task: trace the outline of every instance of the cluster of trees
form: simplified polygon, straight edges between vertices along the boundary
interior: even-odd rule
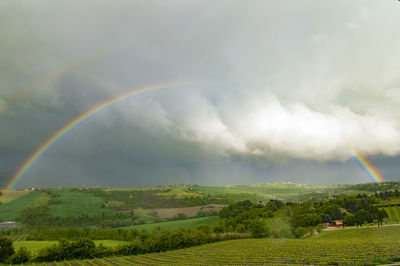
[[[393,190],[381,192],[378,193],[377,191],[375,194],[375,196],[380,199],[385,199],[398,198],[400,197],[400,193],[398,189],[394,189],[396,190]]]
[[[311,202],[313,203],[307,202],[299,204],[292,204],[291,211],[292,212],[291,221],[292,229],[296,236],[300,234],[299,232],[308,231],[303,229],[317,226],[318,224],[330,222],[334,220],[342,220],[347,225],[354,225],[361,226],[365,223],[371,223],[375,221],[380,225],[382,225],[384,218],[388,217],[387,213],[383,210],[375,206],[379,201],[375,195],[359,194],[356,196],[339,196],[335,198],[331,198],[329,201]]]
[[[95,216],[82,215],[75,217],[65,217],[53,216],[50,214],[48,206],[43,205],[41,206],[32,206],[28,207],[22,211],[18,221],[30,227],[62,227],[85,226],[99,226],[103,228],[110,227],[117,227],[130,225],[135,224],[135,221],[137,218],[133,211],[129,212],[120,212],[113,214],[109,214],[103,213],[99,216],[93,215]]]
[[[225,203],[225,201],[219,200],[214,197],[213,197],[210,195],[206,196],[208,197],[198,197],[200,196],[194,197],[185,197],[181,199],[180,198],[180,203],[187,207],[200,206],[216,203]]]
[[[348,187],[348,189],[364,191],[372,191],[370,192],[385,191],[392,190],[396,189],[400,187],[400,181],[388,181],[390,182],[376,183],[369,183],[352,185]]]
[[[323,201],[298,203],[290,202],[285,203],[277,200],[270,200],[266,205],[253,203],[249,201],[238,202],[230,205],[219,212],[219,216],[223,219],[212,229],[217,232],[237,232],[242,233],[249,232],[254,237],[264,237],[270,235],[270,231],[266,224],[266,220],[274,216],[278,210],[284,209],[290,218],[291,232],[295,237],[301,237],[315,230],[319,231],[323,228],[323,224],[331,222],[335,220],[343,220],[346,225],[354,225],[361,226],[365,223],[370,223],[376,221],[378,225],[382,225],[384,218],[389,217],[383,208],[380,209],[375,205],[379,203],[379,199],[374,195],[360,194],[356,196],[349,196],[343,195]],[[382,195],[396,195],[396,191],[385,191]]]
[[[153,232],[130,230],[114,230],[110,229],[100,230],[78,229],[42,229],[42,230],[30,235],[28,239],[58,239],[59,243],[50,247],[41,249],[34,257],[24,249],[15,252],[12,246],[12,242],[5,238],[0,238],[0,262],[7,263],[42,262],[97,258],[121,255],[133,255],[171,250],[201,245],[218,241],[242,238],[248,237],[248,235],[231,233],[216,234],[211,230],[209,226],[201,226],[196,230],[188,230],[182,229],[175,231],[157,231]],[[129,240],[130,244],[114,247],[106,247],[102,245],[96,246],[92,239],[113,239],[118,238],[122,240]],[[66,236],[67,240],[59,237]]]
[[[271,200],[264,205],[264,204],[253,203],[247,200],[246,201],[238,202],[230,205],[220,210],[219,214],[220,218],[223,218],[221,222],[214,227],[214,231],[221,232],[228,232],[251,233],[251,236],[257,238],[269,236],[271,232],[266,223],[266,219],[273,217],[274,213],[285,206],[284,202],[277,200]]]
[[[132,229],[129,230],[125,229],[114,229],[110,228],[100,229],[78,228],[47,228],[43,227],[28,233],[26,240],[60,240],[58,239],[76,240],[82,238],[88,238],[94,240],[101,240],[110,239],[126,241],[131,241],[138,238],[142,238],[147,237],[149,233],[145,231],[140,231]]]
[[[0,240],[0,263],[20,264],[29,261],[31,254],[26,249],[22,247],[16,252],[15,252],[12,241],[11,240],[7,238],[1,237]]]
[[[370,223],[371,223],[375,220],[377,221],[378,225],[378,226],[383,224],[383,220],[388,217],[388,215],[384,209],[379,209],[375,208],[371,213],[363,209],[358,210],[355,214],[349,213],[345,215],[343,222],[347,225],[353,225],[362,226],[365,222]]]

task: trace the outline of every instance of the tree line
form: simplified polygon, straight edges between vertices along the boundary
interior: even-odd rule
[[[111,231],[103,230],[82,231],[75,229],[71,230],[61,229],[56,236],[59,237],[62,235],[75,240],[59,239],[59,243],[50,247],[39,250],[37,254],[33,255],[24,248],[20,248],[17,252],[13,249],[12,241],[6,238],[0,238],[0,263],[11,263],[42,262],[60,261],[78,259],[84,259],[99,258],[113,256],[124,256],[167,251],[177,249],[201,245],[218,241],[245,238],[250,237],[245,234],[226,233],[222,234],[215,234],[206,227],[193,230],[182,229],[170,232],[168,231],[160,231],[152,232],[131,230],[131,233],[127,230],[121,230],[118,234],[118,230],[113,230],[114,234],[109,238]],[[121,245],[114,247],[107,247],[102,245],[96,246],[92,239],[108,237],[107,239],[114,238],[119,234],[121,240],[129,240],[129,244]],[[36,233],[37,239],[44,238],[49,238],[51,232],[56,232],[53,230],[46,231],[42,230],[41,233]],[[127,231],[127,233],[122,233],[122,231]],[[85,233],[89,237],[84,237]],[[28,239],[33,239],[36,237],[31,237]]]

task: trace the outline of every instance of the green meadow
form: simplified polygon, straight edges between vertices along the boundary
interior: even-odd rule
[[[0,205],[0,220],[14,220],[19,217],[22,211],[29,206],[36,205],[46,205],[51,198],[48,194],[34,191],[23,195],[17,198],[6,203]]]
[[[390,207],[384,207],[384,209],[388,215],[388,218],[389,222],[395,223],[399,223],[400,221],[400,207],[398,206],[392,206]]]
[[[54,189],[53,192],[58,195],[55,199],[59,200],[60,203],[49,205],[50,213],[54,216],[65,217],[85,215],[91,216],[98,215],[110,213],[115,213],[114,211],[105,207],[105,200],[100,197],[94,195],[90,193],[75,191],[70,190],[72,189]]]

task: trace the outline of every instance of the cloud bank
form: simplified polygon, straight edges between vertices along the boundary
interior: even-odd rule
[[[266,169],[257,169],[260,162],[266,167],[289,167],[285,173],[292,174],[294,165],[324,165],[347,162],[351,155],[348,146],[373,158],[396,158],[400,153],[400,38],[398,31],[400,6],[397,1],[372,2],[352,1],[321,2],[316,0],[279,2],[273,1],[217,1],[130,1],[120,0],[112,3],[108,1],[43,1],[34,4],[23,1],[3,1],[0,5],[0,29],[3,34],[0,49],[7,52],[0,54],[0,158],[7,163],[0,174],[11,175],[20,163],[56,130],[80,113],[101,102],[130,89],[166,81],[185,80],[190,81],[188,85],[152,92],[108,108],[72,131],[55,145],[30,174],[34,176],[52,175],[61,168],[75,176],[95,176],[106,170],[97,170],[105,162],[110,163],[109,175],[124,176],[134,168],[137,175],[161,176],[161,172],[170,172],[169,176],[182,176],[223,175],[222,169],[236,165],[236,172],[260,177]],[[155,161],[160,168],[149,172]],[[74,161],[77,155],[84,164]],[[283,176],[274,170],[274,176]]]

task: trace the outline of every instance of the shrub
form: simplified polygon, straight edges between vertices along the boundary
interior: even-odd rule
[[[257,238],[261,238],[270,235],[269,228],[268,228],[263,220],[259,219],[252,222],[249,227],[250,227],[250,229],[252,237]]]
[[[300,238],[304,236],[307,232],[307,229],[303,227],[299,227],[295,229],[294,233],[296,238]]]
[[[31,253],[26,249],[27,248],[21,247],[15,254],[11,256],[10,261],[10,263],[15,264],[21,264],[29,261],[31,257]]]
[[[0,262],[4,263],[5,262],[15,253],[12,242],[10,239],[4,238],[0,238]]]

